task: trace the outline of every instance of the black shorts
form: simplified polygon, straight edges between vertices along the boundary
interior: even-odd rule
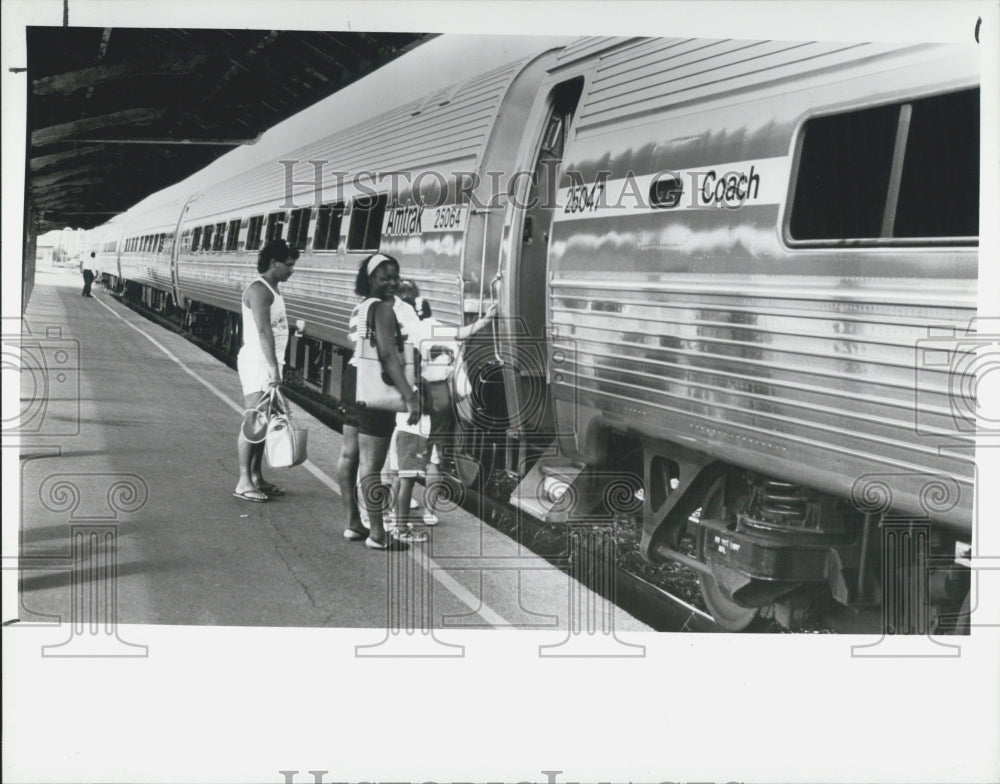
[[[357,428],[358,424],[357,411],[355,399],[356,391],[356,380],[357,368],[350,364],[344,364],[340,395],[340,413],[344,424]]]
[[[347,363],[343,373],[341,389],[341,414],[344,424],[358,429],[359,433],[370,436],[384,438],[390,437],[395,427],[396,412],[358,407],[356,403],[356,393],[357,367]]]

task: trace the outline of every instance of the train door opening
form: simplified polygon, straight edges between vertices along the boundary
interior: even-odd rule
[[[583,76],[558,84],[550,94],[549,108],[533,164],[529,188],[522,201],[524,212],[520,240],[511,266],[513,278],[509,291],[511,295],[510,312],[517,317],[509,326],[513,362],[505,380],[513,434],[520,442],[515,449],[509,450],[509,458],[518,464],[510,468],[523,470],[529,448],[547,446],[552,437],[551,412],[546,385],[547,343],[547,257],[554,211],[556,206],[563,157],[569,132],[583,89]]]

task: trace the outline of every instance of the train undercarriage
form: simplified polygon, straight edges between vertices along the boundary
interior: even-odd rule
[[[642,519],[641,554],[652,563],[678,563],[696,572],[703,604],[719,626],[728,631],[752,630],[772,625],[791,630],[807,628],[859,633],[920,634],[968,633],[970,572],[959,555],[967,550],[966,536],[930,520],[895,515],[890,511],[860,511],[850,501],[797,484],[723,463],[685,447],[628,433],[609,435],[608,454],[615,455],[614,469],[599,470],[578,465],[568,472],[566,460],[542,458],[535,470],[540,494],[549,493],[548,517],[570,523],[591,520],[615,520],[632,514]],[[545,476],[558,483],[545,488]]]

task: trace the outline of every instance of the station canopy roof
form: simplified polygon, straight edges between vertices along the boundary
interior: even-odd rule
[[[355,81],[433,36],[424,34],[246,30],[30,27],[27,35],[28,129],[27,193],[38,233],[66,227],[90,229],[121,213],[145,197],[183,179],[239,145],[252,144],[265,130]]]

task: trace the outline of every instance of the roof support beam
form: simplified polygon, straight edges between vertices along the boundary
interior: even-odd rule
[[[101,83],[125,78],[164,75],[185,75],[194,71],[208,61],[208,55],[199,53],[146,59],[132,62],[100,65],[34,80],[32,87],[35,96],[66,96]]]
[[[86,139],[87,142],[106,144],[144,144],[167,145],[213,145],[230,146],[253,145],[258,141],[259,136],[255,138],[239,139],[167,139],[163,138],[123,139]]]
[[[165,116],[167,112],[164,108],[156,107],[152,108],[133,108],[98,116],[89,117],[40,129],[32,133],[31,142],[32,146],[43,146],[64,140],[73,135],[101,128],[130,125],[141,125],[150,123]],[[88,141],[84,139],[79,141]]]
[[[30,167],[31,171],[39,171],[65,161],[76,161],[79,159],[88,157],[98,153],[105,152],[104,148],[97,146],[83,147],[58,153],[31,158],[30,163]]]
[[[81,166],[53,171],[43,174],[36,174],[31,176],[30,181],[31,187],[35,188],[40,187],[47,187],[59,182],[70,179],[88,175],[92,177],[100,173],[102,170],[92,166],[82,165]]]

